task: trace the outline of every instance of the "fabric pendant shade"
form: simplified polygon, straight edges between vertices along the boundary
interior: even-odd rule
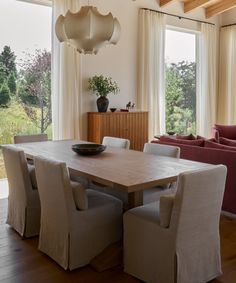
[[[77,13],[73,13],[70,11],[67,12],[65,16],[61,15],[57,19],[55,27],[56,35],[60,42],[66,42],[70,45],[74,47],[78,52],[86,54],[96,54],[101,47],[107,44],[116,44],[119,39],[121,30],[119,22],[110,12],[108,15],[101,15],[98,11],[96,7],[90,6],[83,6]]]

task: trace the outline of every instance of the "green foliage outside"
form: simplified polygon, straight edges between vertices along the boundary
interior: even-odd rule
[[[8,108],[0,108],[0,144],[8,144],[13,143],[13,139],[14,135],[35,134],[40,133],[39,129],[36,126],[30,119],[25,112],[23,106],[14,98]],[[3,159],[1,151],[0,152],[0,179],[6,177],[4,168]],[[47,128],[46,132],[51,139],[52,137],[52,130],[51,125]]]
[[[50,139],[52,137],[51,118],[51,53],[44,50],[36,50],[34,56],[28,55],[26,60],[22,62],[20,71],[17,73],[16,64],[16,57],[9,46],[5,46],[0,54],[0,144],[8,144],[13,142],[13,137],[16,135],[47,133]],[[2,154],[0,150],[0,178],[6,178]]]
[[[193,62],[187,62],[183,61],[176,64],[174,62],[166,67],[166,132],[173,132],[181,134],[196,133],[196,64]]]
[[[0,107],[7,107],[11,99],[10,94],[10,90],[7,84],[5,82],[1,85],[0,86]]]

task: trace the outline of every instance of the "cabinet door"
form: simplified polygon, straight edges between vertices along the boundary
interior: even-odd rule
[[[144,143],[148,141],[148,112],[118,112],[112,113],[106,112],[108,113],[88,113],[88,140],[92,142],[101,143],[104,136],[109,136],[129,139],[131,144],[130,148],[137,150],[143,150]]]
[[[148,142],[148,113],[146,112],[131,112],[127,117],[127,121],[125,130],[126,134],[126,138],[130,140],[131,144],[130,148],[133,149],[142,151],[143,149],[144,143]]]

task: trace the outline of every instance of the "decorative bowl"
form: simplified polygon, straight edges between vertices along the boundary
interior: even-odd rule
[[[94,144],[90,143],[92,144],[76,144],[72,145],[72,150],[78,154],[81,155],[94,155],[98,154],[102,152],[106,149],[106,146],[105,146],[101,144]]]
[[[116,108],[110,108],[111,113],[112,112],[114,112],[118,109]]]

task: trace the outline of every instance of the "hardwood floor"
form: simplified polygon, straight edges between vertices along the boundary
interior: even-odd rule
[[[0,283],[62,283],[112,283],[136,283],[140,281],[126,274],[122,271],[122,267],[115,268],[99,273],[95,271],[90,267],[80,268],[71,272],[65,271],[47,256],[37,250],[38,237],[23,240],[19,235],[6,224],[7,200],[3,198],[0,202]],[[221,244],[223,275],[216,279],[211,281],[211,283],[236,283],[236,221],[222,216],[220,225],[221,239]]]

